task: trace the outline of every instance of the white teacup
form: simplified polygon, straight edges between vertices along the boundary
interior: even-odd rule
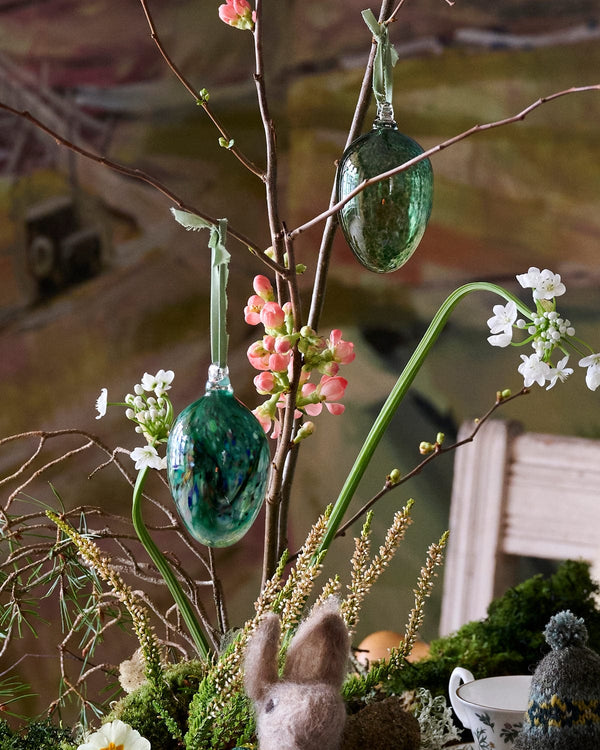
[[[452,707],[464,727],[471,730],[477,747],[481,750],[488,750],[492,748],[512,748],[516,737],[522,729],[524,717],[528,704],[532,676],[525,675],[493,677],[475,680],[471,672],[458,666],[452,673],[449,682],[449,693]]]

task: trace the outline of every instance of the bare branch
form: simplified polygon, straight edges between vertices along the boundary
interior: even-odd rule
[[[163,45],[159,37],[150,11],[146,0],[140,0],[150,31],[150,35],[169,68],[184,87],[193,98],[197,104],[201,106],[221,135],[228,143],[232,140],[231,136],[220,123],[208,105],[206,99],[198,97],[198,93],[185,77],[169,55]],[[250,171],[258,177],[264,182],[266,178],[265,172],[243,155],[234,143],[228,150]]]
[[[497,409],[513,400],[529,393],[529,389],[523,387],[519,392],[509,397],[504,398],[497,396],[496,401],[484,415],[474,421],[476,425],[473,430],[467,437],[448,446],[436,443],[433,452],[429,454],[417,465],[410,471],[402,476],[398,481],[394,482],[387,480],[382,489],[346,522],[338,530],[336,537],[344,535],[347,529],[367,513],[370,508],[379,500],[390,492],[408,481],[415,476],[421,473],[426,466],[441,455],[454,451],[460,447],[473,441],[484,423],[494,414]]]
[[[91,151],[79,146],[56,132],[26,110],[18,110],[0,101],[0,109],[10,113],[29,122],[54,139],[57,144],[65,147],[79,155],[123,175],[147,184],[161,193],[179,208],[194,214],[215,225],[219,223],[217,219],[188,204],[181,198],[156,178],[140,169],[126,166],[114,161],[98,155]],[[286,274],[286,269],[264,255],[263,251],[248,238],[228,225],[227,233],[243,245],[276,273]]]
[[[564,96],[591,91],[600,91],[600,83],[587,86],[574,87],[540,98],[513,116],[481,125],[476,125],[461,133],[425,151],[418,156],[396,167],[371,178],[366,179],[344,198],[336,203],[327,210],[290,232],[289,237],[293,239],[308,229],[336,214],[344,205],[370,185],[375,184],[407,170],[414,165],[455,144],[475,134],[522,121],[533,111],[543,105]]]

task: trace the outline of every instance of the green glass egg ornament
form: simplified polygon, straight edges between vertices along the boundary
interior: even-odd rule
[[[339,221],[347,242],[358,260],[371,271],[385,273],[397,270],[409,260],[421,240],[431,213],[433,193],[433,172],[429,159],[424,159],[406,170],[367,187],[352,198],[339,210]],[[338,202],[346,197],[365,180],[397,167],[423,153],[421,146],[411,138],[401,133],[393,119],[393,113],[389,104],[387,110],[380,109],[371,131],[354,140],[344,153],[339,165],[336,180]]]
[[[173,424],[167,446],[167,473],[172,495],[183,523],[194,538],[209,547],[224,547],[234,544],[249,530],[260,510],[265,496],[270,460],[270,453],[267,438],[262,427],[256,418],[234,395],[226,369],[211,365],[205,395],[182,411]]]

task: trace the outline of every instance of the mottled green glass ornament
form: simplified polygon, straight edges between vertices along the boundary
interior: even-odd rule
[[[195,539],[210,547],[224,547],[234,544],[248,531],[260,510],[264,499],[270,461],[270,455],[267,438],[262,427],[256,418],[234,395],[226,370],[212,364],[204,396],[183,410],[174,422],[167,445],[167,472],[173,498],[184,525]]]
[[[407,262],[414,252],[423,236],[431,212],[433,193],[433,172],[429,159],[424,159],[407,170],[367,187],[347,202],[339,211],[339,221],[347,242],[358,260],[369,270],[379,273],[395,271]],[[389,105],[380,108],[372,130],[353,141],[343,155],[337,173],[337,201],[342,200],[364,181],[398,166],[423,153],[421,146],[409,137],[399,132]]]

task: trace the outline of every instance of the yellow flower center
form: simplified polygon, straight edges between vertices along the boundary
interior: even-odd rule
[[[112,742],[110,742],[108,746],[101,748],[101,750],[123,750],[124,748],[123,744],[116,745]]]

